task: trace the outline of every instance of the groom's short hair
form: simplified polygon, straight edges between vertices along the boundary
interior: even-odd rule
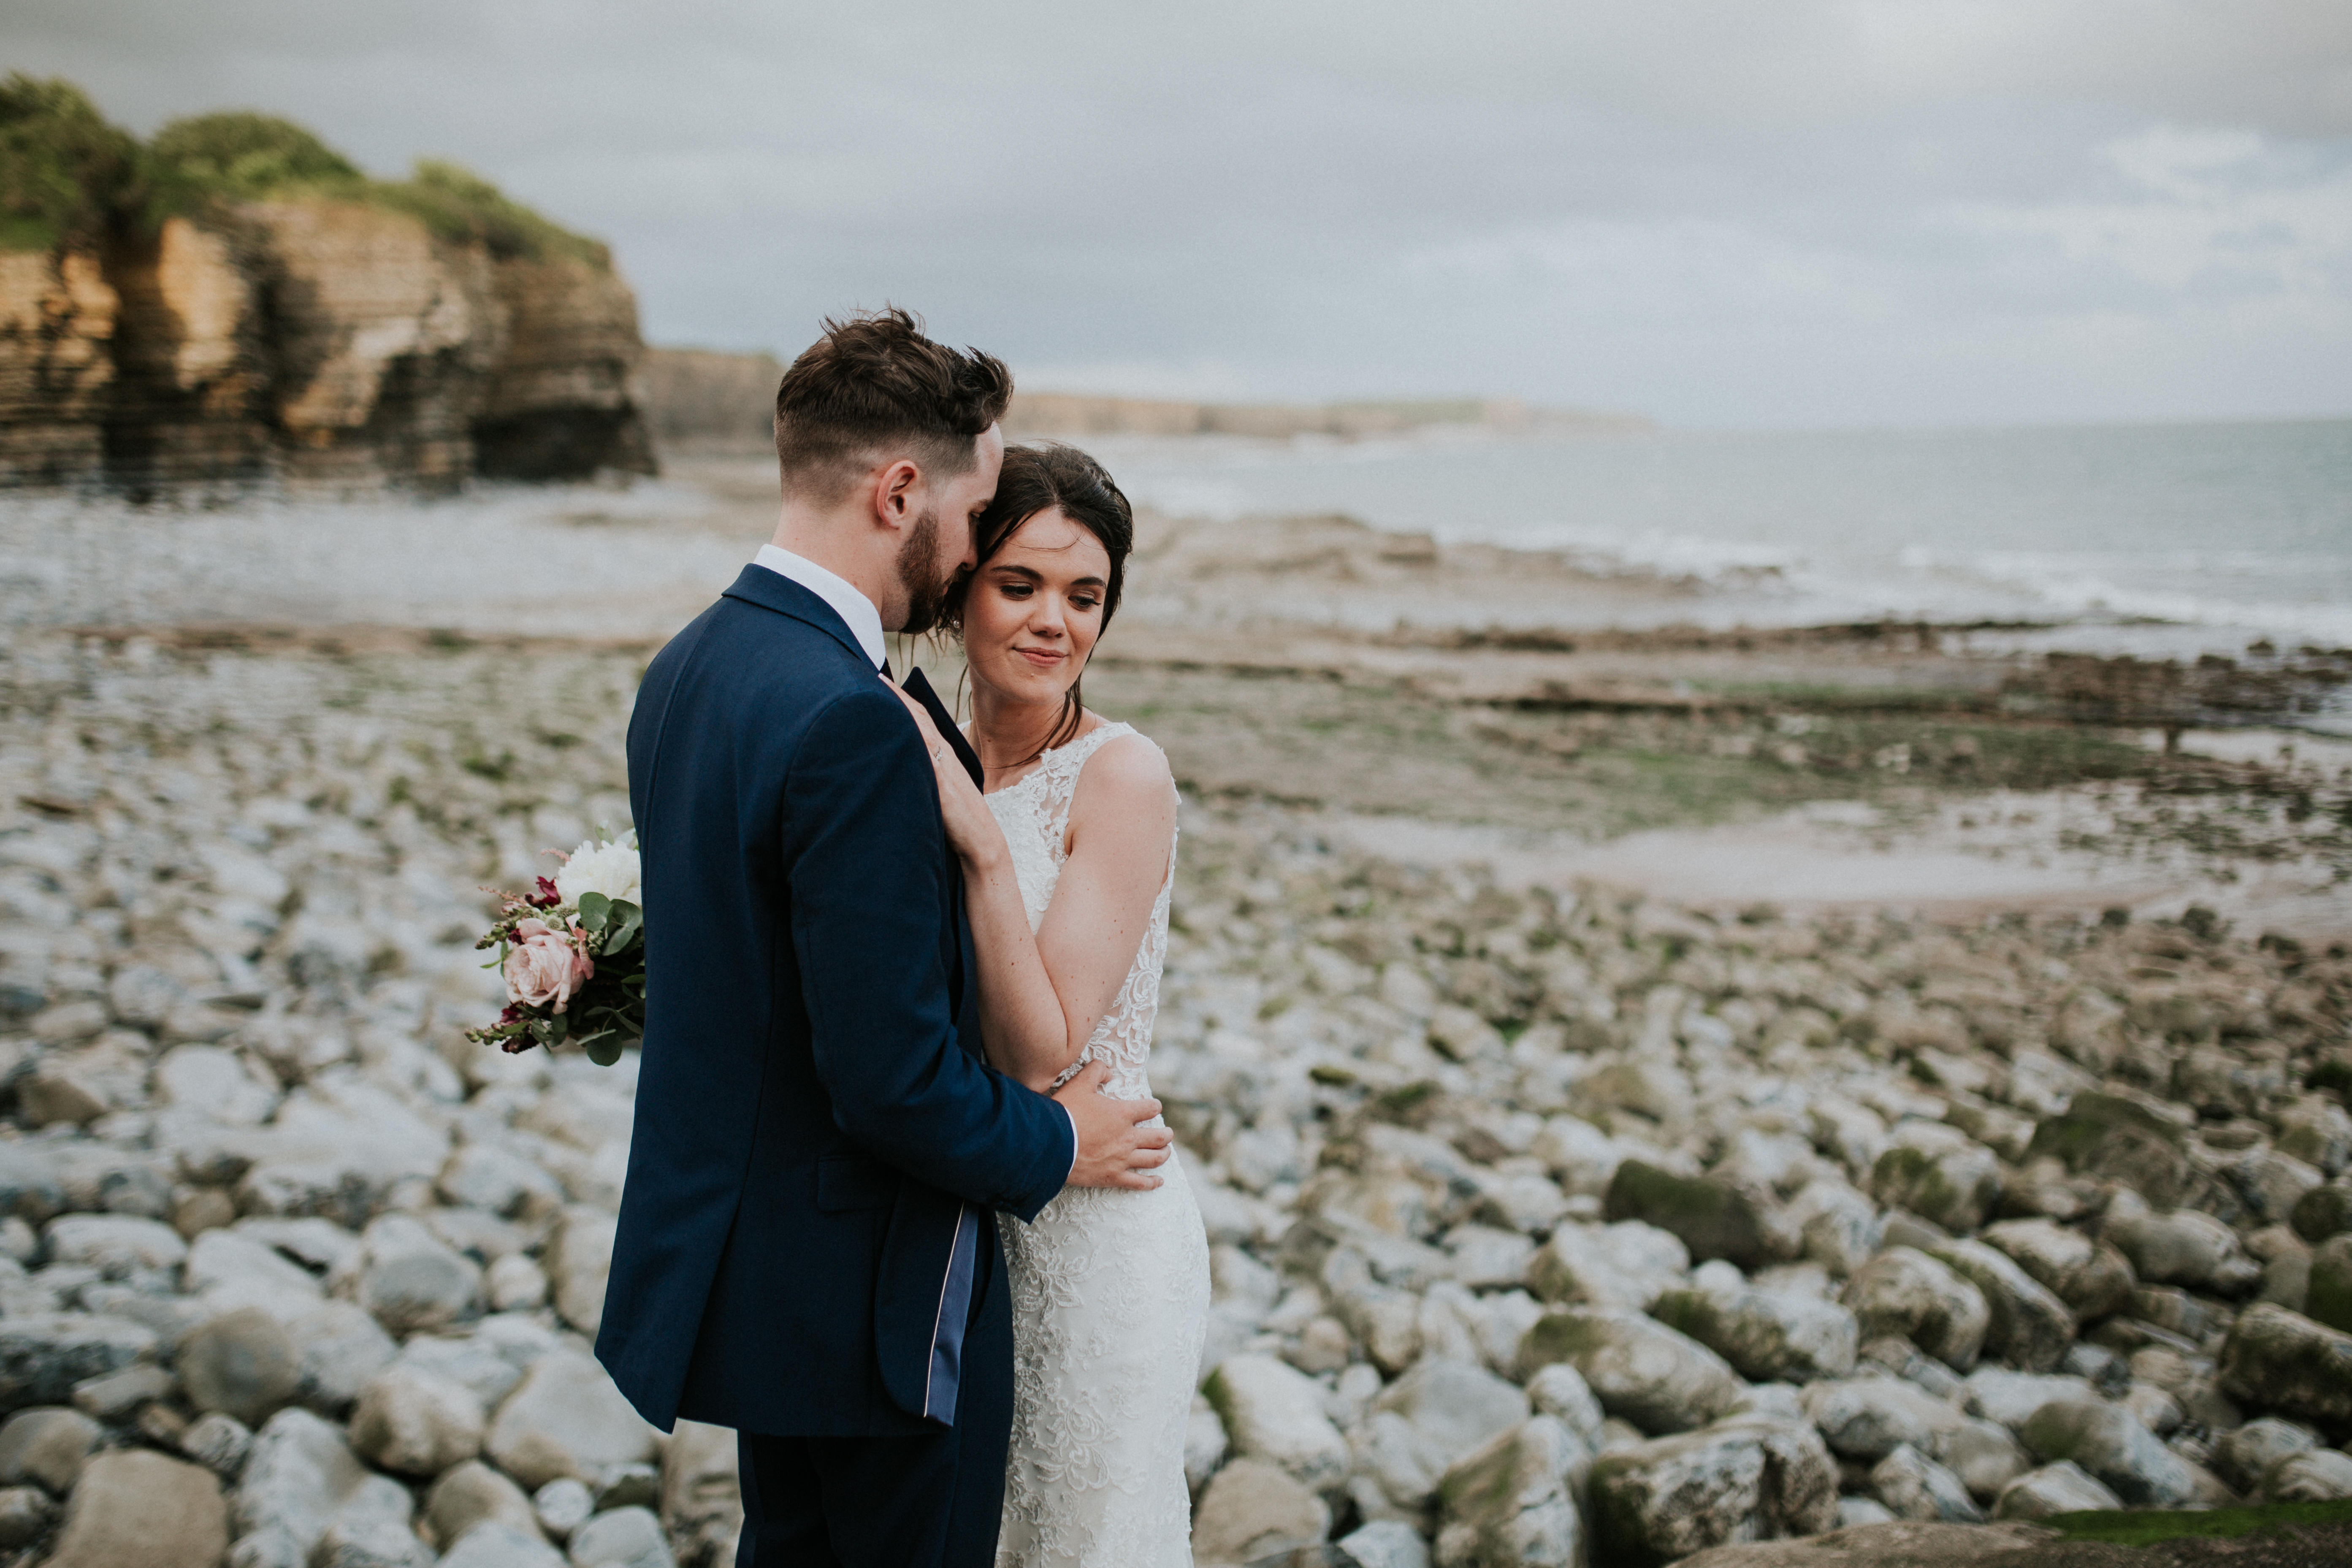
[[[960,353],[924,337],[920,319],[901,308],[891,307],[824,322],[824,335],[796,358],[780,381],[776,397],[774,432],[783,489],[834,497],[878,459],[912,457],[929,477],[950,477],[969,470],[978,460],[977,438],[1002,417],[1013,391],[1013,375],[998,359],[972,348]]]

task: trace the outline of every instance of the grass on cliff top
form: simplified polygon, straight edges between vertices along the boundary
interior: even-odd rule
[[[2036,1521],[2059,1532],[2063,1539],[2143,1546],[2185,1538],[2236,1538],[2289,1527],[2352,1521],[2352,1499],[2318,1501],[2299,1501],[2197,1510],[2101,1510],[2063,1513]]]
[[[446,241],[481,244],[498,258],[572,258],[603,270],[611,265],[604,244],[565,229],[459,164],[420,158],[404,181],[375,180],[310,131],[284,119],[251,111],[226,111],[173,120],[146,145],[107,121],[81,89],[60,78],[42,81],[16,72],[0,83],[0,249],[40,251],[96,245],[110,233],[149,236],[170,216],[196,212],[210,204],[305,197],[362,202],[409,215]]]
[[[152,201],[152,161],[131,134],[108,122],[83,92],[64,79],[40,80],[16,71],[0,82],[0,250],[37,251],[96,242],[118,211],[143,211]]]

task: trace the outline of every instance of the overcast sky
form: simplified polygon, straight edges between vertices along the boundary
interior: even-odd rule
[[[184,112],[247,106],[289,115],[381,174],[421,153],[458,158],[563,222],[611,240],[654,342],[797,352],[825,312],[890,300],[922,310],[938,335],[1001,353],[1027,385],[1236,398],[1507,394],[1547,404],[1638,409],[1681,426],[1926,425],[2352,414],[2352,5],[2344,0],[1418,0],[797,4],[777,0],[9,0],[0,15],[0,67],[71,77],[140,132]]]

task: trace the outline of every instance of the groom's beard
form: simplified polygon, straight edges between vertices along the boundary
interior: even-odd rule
[[[939,626],[950,580],[941,570],[937,510],[927,510],[917,519],[905,540],[896,561],[896,573],[908,597],[908,616],[901,631],[908,635],[921,635]]]

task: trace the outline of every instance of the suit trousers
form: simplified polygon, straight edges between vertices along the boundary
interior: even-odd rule
[[[954,1427],[909,1436],[814,1436],[739,1435],[739,1462],[745,1516],[735,1568],[992,1568],[1000,1525],[1013,1396],[1013,1344],[1009,1284],[998,1244],[990,1236],[980,1249],[981,1268],[964,1344]]]

